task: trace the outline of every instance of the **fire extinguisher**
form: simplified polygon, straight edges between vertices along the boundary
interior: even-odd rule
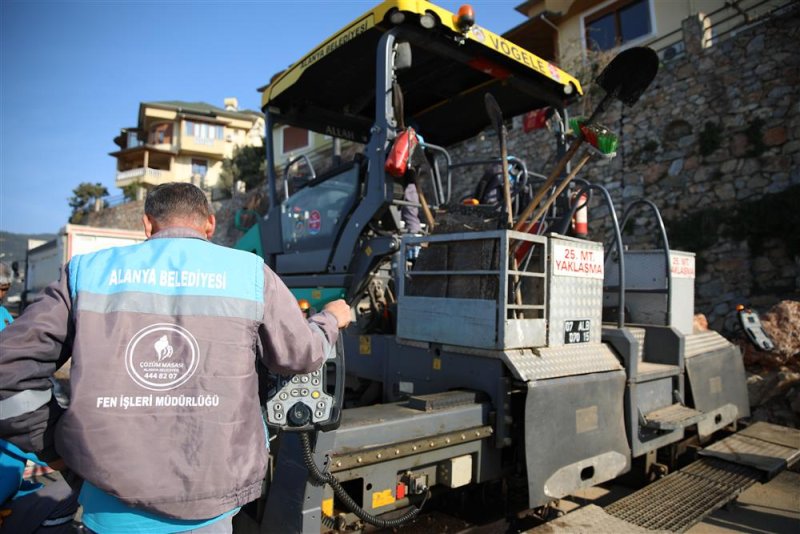
[[[574,236],[580,238],[588,238],[588,193],[584,192],[578,196],[572,196],[573,206],[577,201],[578,205],[578,209],[576,210],[572,219],[572,227]]]

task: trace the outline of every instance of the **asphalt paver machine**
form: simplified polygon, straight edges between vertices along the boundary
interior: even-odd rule
[[[331,358],[338,381],[321,374],[277,382],[266,405],[268,423],[284,431],[276,444],[264,515],[278,529],[304,532],[369,523],[395,527],[414,515],[429,496],[472,486],[499,488],[526,508],[541,508],[577,490],[608,481],[630,471],[634,462],[656,465],[656,454],[694,434],[703,439],[749,414],[744,373],[739,351],[715,332],[693,333],[694,255],[671,250],[656,207],[644,199],[628,209],[649,208],[661,227],[660,250],[625,251],[610,195],[601,186],[573,178],[590,156],[581,147],[599,136],[593,125],[610,99],[633,104],[655,75],[654,53],[640,49],[614,60],[598,81],[608,95],[592,118],[575,124],[579,138],[567,149],[567,127],[556,128],[554,139],[560,161],[546,181],[525,168],[526,154],[507,154],[504,123],[530,110],[551,107],[556,123],[569,124],[566,108],[583,94],[578,79],[479,25],[470,8],[454,14],[424,1],[389,0],[370,10],[276,76],[262,91],[266,123],[270,211],[236,246],[260,254],[310,310],[340,296],[350,301],[356,319],[343,335],[343,353]],[[275,166],[276,126],[304,128],[333,138],[331,163],[298,180],[281,179]],[[500,165],[503,190],[497,205],[463,205],[458,184],[466,165]],[[612,228],[610,245],[572,236],[572,212],[592,193],[610,208]],[[447,149],[484,131],[498,136],[500,150],[492,160],[456,162]],[[407,170],[387,172],[387,159],[398,158],[398,148],[408,148]],[[423,224],[412,234],[403,215],[418,208]],[[414,183],[418,199],[405,194]]]

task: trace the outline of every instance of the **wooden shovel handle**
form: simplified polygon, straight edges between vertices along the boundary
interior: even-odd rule
[[[536,222],[550,207],[555,200],[560,195],[591,157],[591,154],[585,154],[579,162],[574,167],[570,173],[559,185],[554,193],[537,209],[530,222],[523,225],[520,230],[524,233],[528,233]],[[512,255],[523,241],[516,241],[511,248]]]
[[[429,227],[427,232],[432,232],[435,226],[435,222],[433,216],[426,199],[425,195],[420,186],[415,179],[415,184],[417,188],[418,197],[422,208],[423,214]]]
[[[563,171],[567,164],[575,154],[583,142],[582,138],[578,138],[572,144],[568,150],[550,174],[545,182],[540,188],[532,200],[526,207],[524,211],[520,214],[517,222],[513,229],[520,232],[526,225],[526,221],[530,216],[555,182],[557,178]]]

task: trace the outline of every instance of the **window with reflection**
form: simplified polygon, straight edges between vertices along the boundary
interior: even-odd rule
[[[304,242],[304,250],[328,247],[331,239],[338,235],[339,230],[353,207],[358,191],[360,169],[357,164],[352,164],[340,170],[334,170],[330,176],[320,176],[298,191],[281,204],[283,242],[287,250],[294,250],[293,246],[300,241]]]
[[[286,154],[293,151],[308,147],[310,142],[309,139],[309,131],[305,129],[292,126],[286,126],[282,132],[282,152]]]
[[[173,127],[172,123],[160,123],[151,127],[148,138],[148,144],[172,144],[172,137]]]
[[[647,36],[652,33],[653,27],[649,0],[641,0],[627,1],[623,0],[614,3],[589,15],[584,18],[586,45],[587,49],[597,51],[606,51]]]

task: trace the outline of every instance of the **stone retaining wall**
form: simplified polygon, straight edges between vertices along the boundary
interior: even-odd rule
[[[263,216],[267,209],[266,195],[261,188],[230,198],[211,202],[212,207],[217,219],[217,228],[212,242],[226,246],[233,246],[244,234],[246,230],[240,229],[254,222],[253,216],[245,217],[240,223],[240,227],[236,226],[235,214],[241,209],[249,208]],[[142,226],[142,216],[144,208],[144,201],[133,201],[99,211],[90,213],[85,224],[92,226],[140,230]]]

